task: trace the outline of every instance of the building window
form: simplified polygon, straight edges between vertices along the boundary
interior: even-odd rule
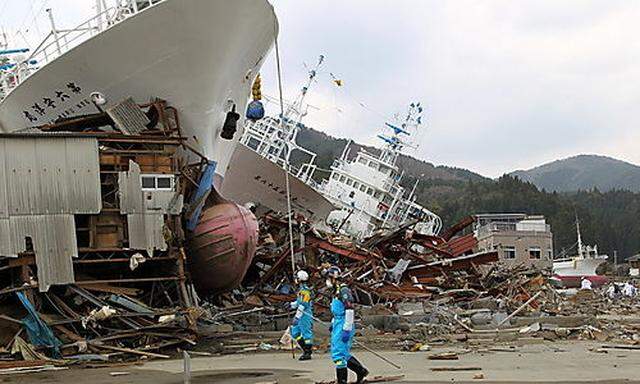
[[[516,250],[514,246],[505,246],[504,248],[503,246],[504,258],[505,259],[515,259],[516,257]]]
[[[260,143],[261,142],[257,139],[253,137],[250,137],[247,143],[247,146],[255,150],[257,150]]]
[[[144,189],[155,189],[155,177],[153,176],[143,176],[141,182],[143,190]]]
[[[533,247],[529,248],[529,255],[530,259],[540,259],[541,257],[541,249],[538,247]]]
[[[547,256],[549,260],[552,260],[553,258],[553,252],[550,248],[547,252]]]
[[[158,175],[141,175],[141,182],[142,190],[159,190],[170,191],[174,189],[174,185],[175,181],[173,175]]]
[[[168,190],[172,188],[172,178],[168,177],[157,177],[156,180],[157,185],[157,189]]]

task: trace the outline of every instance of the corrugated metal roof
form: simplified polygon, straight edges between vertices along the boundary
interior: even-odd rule
[[[129,160],[129,172],[119,172],[118,175],[119,193],[120,207],[120,212],[124,214],[142,213],[145,211],[142,193],[141,176],[141,171],[139,165],[133,161]]]
[[[10,233],[9,218],[0,218],[0,256],[14,256],[10,238]]]
[[[150,254],[155,250],[167,250],[167,245],[164,239],[163,228],[166,214],[179,214],[183,207],[183,196],[175,191],[159,190],[142,190],[142,175],[139,165],[133,161],[129,161],[129,172],[119,172],[118,178],[119,188],[120,210],[121,214],[127,214],[129,247],[133,249],[147,250]]]
[[[7,256],[16,256],[20,253],[26,251],[26,239],[31,238],[35,255],[39,288],[41,292],[47,291],[51,285],[74,283],[75,280],[72,261],[72,257],[77,257],[77,248],[75,232],[75,222],[72,214],[56,214],[54,215],[35,215],[13,216],[7,219],[0,219],[0,229],[5,230],[9,235],[0,234],[1,241],[0,252]]]
[[[123,133],[129,135],[133,135],[138,134],[142,131],[146,130],[146,126],[150,121],[140,108],[131,97],[130,97],[112,107],[107,109],[106,112],[114,122],[116,127]]]
[[[98,146],[96,138],[55,136],[19,135],[0,137],[0,256],[15,256],[26,251],[26,238],[31,238],[34,249],[40,290],[47,291],[51,285],[73,283],[74,279],[72,257],[77,257],[77,247],[74,214],[97,214],[102,210]]]
[[[144,194],[145,212],[158,211],[174,215],[180,214],[183,206],[183,196],[175,191],[145,191]]]
[[[4,153],[6,153],[5,148],[5,142],[2,140],[0,140],[0,219],[8,218],[9,212],[7,195],[6,186],[4,180],[6,180],[6,164]],[[2,249],[2,232],[0,232],[0,249]],[[0,251],[0,255],[2,252]]]
[[[478,241],[473,233],[471,233],[466,235],[451,239],[447,244],[448,249],[454,256],[458,256],[471,251],[475,248],[478,243]]]
[[[0,156],[3,157],[5,177],[0,179],[1,184],[3,180],[10,215],[25,215],[58,213],[81,214],[98,214],[101,209],[101,202],[98,147],[96,138],[51,137],[43,138],[13,137],[9,138],[0,138],[0,148],[5,147]]]
[[[132,249],[146,250],[151,256],[154,250],[166,250],[167,248],[163,233],[164,221],[164,214],[160,213],[144,213],[140,214],[127,214],[128,227],[129,247]]]

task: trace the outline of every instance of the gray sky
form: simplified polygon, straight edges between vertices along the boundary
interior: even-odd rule
[[[320,53],[326,56],[325,65],[307,100],[312,106],[304,123],[335,136],[348,137],[370,144],[377,144],[375,136],[385,119],[404,111],[410,101],[420,101],[427,106],[426,124],[418,138],[421,146],[412,154],[433,163],[463,167],[493,177],[512,170],[531,167],[560,158],[582,153],[597,153],[640,164],[640,136],[637,107],[640,101],[640,70],[637,64],[640,54],[640,1],[534,0],[529,1],[425,0],[353,0],[347,1],[273,0],[280,23],[280,42],[286,97],[293,99],[304,81],[305,69],[302,63],[313,64]],[[0,17],[10,33],[22,25],[23,31],[43,5],[53,7],[61,23],[78,20],[91,12],[92,0],[0,0]],[[273,54],[263,69],[264,94],[277,95]],[[331,86],[329,71],[344,81],[344,88]],[[37,18],[41,32],[47,30],[45,19]]]

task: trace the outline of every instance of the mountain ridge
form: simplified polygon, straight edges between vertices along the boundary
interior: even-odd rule
[[[508,174],[524,181],[530,182],[541,189],[558,192],[571,192],[596,189],[604,192],[615,190],[626,190],[634,192],[640,192],[640,166],[625,161],[602,155],[588,154],[582,154],[552,161],[530,169],[513,171]]]

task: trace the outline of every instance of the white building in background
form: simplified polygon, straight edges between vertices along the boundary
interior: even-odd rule
[[[478,242],[479,251],[497,250],[500,260],[512,264],[528,264],[544,268],[552,267],[553,260],[553,236],[550,226],[546,222],[545,216],[539,215],[529,215],[518,213],[494,213],[490,214],[477,214],[474,226],[474,232]]]

